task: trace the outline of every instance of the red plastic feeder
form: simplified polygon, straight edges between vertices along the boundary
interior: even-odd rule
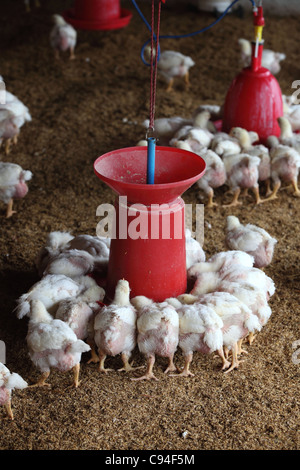
[[[123,28],[128,25],[132,17],[132,13],[128,10],[120,8],[120,0],[75,0],[74,8],[65,11],[63,15],[66,21],[72,25],[77,29],[96,30],[110,30]]]
[[[222,129],[225,132],[229,132],[232,127],[241,127],[251,131],[255,131],[259,135],[261,143],[264,143],[270,135],[280,136],[280,128],[276,118],[283,116],[282,93],[278,82],[268,69],[261,66],[261,62],[263,49],[263,40],[252,43],[252,59],[251,66],[243,69],[232,82],[227,94],[224,105]],[[257,37],[260,38],[262,29],[264,22],[262,7],[258,7],[258,11],[254,13],[254,23]]]
[[[184,202],[180,196],[185,191],[202,176],[205,170],[205,163],[203,159],[194,153],[171,147],[156,147],[155,178],[155,184],[147,184],[147,147],[131,147],[110,152],[99,157],[94,164],[95,174],[118,194],[115,203],[116,216],[115,221],[116,237],[111,239],[111,244],[106,289],[107,298],[112,299],[118,280],[123,278],[129,281],[131,289],[131,296],[144,295],[156,301],[162,301],[169,297],[177,296],[185,292],[187,284],[185,238]],[[137,238],[136,229],[139,224],[139,234]],[[120,196],[127,196],[124,200]]]

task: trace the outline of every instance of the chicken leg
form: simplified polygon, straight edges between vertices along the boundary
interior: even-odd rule
[[[212,189],[208,194],[208,201],[206,206],[207,208],[211,208],[217,206],[218,206],[218,204],[214,202],[213,203],[214,192]]]
[[[132,362],[130,365],[129,360],[129,356],[127,353],[123,352],[121,355],[121,358],[123,363],[123,367],[117,370],[119,371],[123,371],[127,372],[144,367],[145,366],[132,367]]]
[[[168,88],[167,86],[166,92],[168,92],[172,91],[174,82],[174,79],[170,79],[170,80],[168,84]]]
[[[10,199],[10,200],[7,206],[6,217],[7,218],[9,218],[15,213],[17,212],[12,210],[13,204],[13,199]]]
[[[185,362],[183,370],[178,374],[170,374],[170,376],[179,377],[187,377],[191,376],[193,377],[194,375],[189,369],[193,357],[193,353],[192,352],[185,355]]]
[[[239,201],[238,200],[241,190],[240,188],[237,188],[234,193],[234,196],[232,202],[230,204],[222,205],[222,207],[231,207],[243,204]]]
[[[174,355],[175,354],[171,354],[169,357],[169,362],[168,366],[164,372],[165,374],[171,371],[173,371],[177,370],[177,369],[173,361]]]
[[[184,77],[186,88],[187,90],[190,86],[189,75],[189,71],[187,71]]]
[[[230,368],[225,371],[224,374],[228,373],[233,370],[239,367],[240,363],[244,362],[239,360],[238,359],[238,346],[236,342],[235,344],[232,351],[232,363],[230,367]]]
[[[80,383],[79,379],[80,369],[80,365],[79,363],[77,364],[73,367],[74,377],[74,383],[73,383],[76,389],[78,387]]]
[[[263,199],[260,198],[259,187],[257,186],[252,188],[255,196],[255,204],[259,204],[263,202]]]
[[[148,358],[147,363],[147,368],[146,372],[143,376],[136,378],[131,378],[132,382],[133,381],[150,380],[153,379],[157,381],[159,381],[158,380],[152,372],[155,361],[155,357],[154,355],[150,355]]]
[[[265,198],[262,202],[264,202],[272,200],[277,199],[277,193],[280,188],[281,184],[280,180],[279,182],[277,182],[274,186],[273,191],[269,197]]]
[[[44,372],[38,381],[34,384],[30,385],[30,387],[46,386],[50,387],[52,386],[48,383],[46,383],[46,381],[50,374],[50,371],[46,371],[48,372]]]
[[[74,51],[74,47],[70,48],[70,60],[74,60],[76,58],[75,55]]]
[[[296,178],[292,180],[292,184],[294,189],[294,191],[293,195],[297,197],[300,197],[300,191],[298,187],[298,183]]]
[[[6,402],[5,404],[5,408],[8,416],[12,421],[14,418],[11,406],[11,400],[8,400],[7,404]]]
[[[106,358],[106,355],[103,353],[99,352],[99,364],[98,371],[101,372],[107,373],[108,372],[113,370],[104,367],[104,363]]]
[[[228,355],[226,358],[225,356],[223,348],[220,348],[217,352],[219,356],[222,360],[222,368],[221,370],[227,369],[229,368],[231,363],[227,360]]]

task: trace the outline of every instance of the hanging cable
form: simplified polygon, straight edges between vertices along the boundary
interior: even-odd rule
[[[164,35],[160,36],[160,39],[177,39],[182,38],[191,37],[204,32],[208,30],[214,26],[226,16],[231,8],[240,0],[234,0],[224,11],[219,18],[217,18],[214,22],[203,28],[194,32],[180,35]],[[141,18],[144,22],[149,30],[151,31],[151,27],[143,14],[137,4],[136,0],[132,0],[132,2],[135,7]],[[150,66],[150,64],[144,58],[144,53],[145,49],[151,40],[152,39],[148,39],[142,47],[141,52],[141,59],[145,65]],[[252,3],[253,11],[257,10],[256,4],[254,0],[248,0]],[[158,48],[158,61],[160,54],[160,48]],[[156,41],[156,36],[154,36],[154,40]]]

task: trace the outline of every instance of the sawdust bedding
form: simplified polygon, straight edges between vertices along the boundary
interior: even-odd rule
[[[1,409],[0,449],[7,450],[193,450],[299,450],[299,365],[293,343],[300,339],[299,322],[299,200],[284,189],[278,200],[255,207],[250,196],[241,207],[229,209],[219,207],[205,212],[205,233],[204,248],[208,256],[225,249],[224,227],[227,214],[235,214],[244,222],[255,223],[270,232],[278,241],[273,261],[265,272],[275,280],[276,292],[270,302],[274,314],[251,347],[239,369],[227,375],[220,372],[217,358],[195,355],[191,368],[196,376],[189,378],[166,377],[163,373],[166,360],[158,358],[154,369],[159,381],[131,382],[130,375],[114,372],[99,376],[96,364],[87,364],[88,355],[82,358],[81,385],[78,389],[67,389],[72,375],[52,371],[50,389],[29,389],[13,392],[14,421],[5,420]],[[2,160],[15,162],[34,172],[28,195],[16,203],[17,215],[5,220],[5,206],[1,206],[0,296],[1,300],[0,337],[6,344],[6,365],[32,384],[39,374],[29,359],[26,346],[27,319],[17,320],[13,312],[15,300],[38,280],[34,265],[35,257],[48,232],[55,230],[70,230],[73,234],[94,233],[97,224],[96,209],[101,202],[113,203],[113,193],[93,173],[93,160],[105,152],[135,144],[145,134],[141,124],[149,112],[149,71],[140,60],[140,48],[149,35],[135,12],[128,28],[111,32],[79,31],[76,61],[54,61],[48,38],[52,15],[73,3],[54,0],[25,15],[22,2],[17,10],[15,2],[2,0],[0,32],[1,71],[8,90],[14,93],[29,107],[33,120],[22,128],[19,142],[8,157],[1,153]],[[232,79],[240,69],[237,38],[252,36],[252,20],[231,15],[205,34],[181,40],[164,40],[161,47],[178,50],[193,57],[196,63],[190,74],[191,86],[189,92],[177,81],[174,93],[165,94],[165,84],[159,77],[157,88],[156,117],[179,115],[188,118],[200,103],[221,104]],[[265,38],[268,48],[286,53],[287,58],[278,77],[283,93],[291,94],[291,82],[300,78],[299,61],[299,18],[266,18]],[[187,33],[207,25],[214,18],[185,6],[166,5],[163,10],[161,34]],[[196,187],[192,187],[183,195],[186,203],[198,203]],[[107,366],[116,370],[120,365],[120,358],[107,358]],[[144,358],[136,351],[133,358],[137,366],[144,364]],[[216,192],[216,202],[224,202],[224,187]],[[184,364],[179,350],[175,358],[178,367]],[[142,8],[150,19],[150,10],[148,5]],[[123,5],[133,9],[131,3],[123,1]]]

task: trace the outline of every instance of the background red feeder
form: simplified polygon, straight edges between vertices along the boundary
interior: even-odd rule
[[[278,82],[268,69],[261,66],[261,61],[263,49],[262,31],[264,24],[263,11],[261,5],[254,14],[254,21],[256,41],[252,45],[252,58],[251,65],[241,71],[233,81],[228,91],[224,104],[222,130],[228,133],[232,127],[241,127],[251,131],[255,131],[259,136],[261,143],[265,143],[266,139],[271,135],[280,136],[280,128],[276,119],[283,115],[282,93]]]
[[[205,161],[200,157],[193,153],[170,147],[157,147],[156,153],[155,184],[146,184],[147,172],[147,147],[131,147],[110,152],[101,156],[95,161],[94,167],[96,175],[120,196],[127,196],[127,203],[124,207],[118,196],[115,203],[116,215],[116,238],[111,241],[106,290],[108,298],[112,300],[118,280],[123,278],[129,281],[131,289],[131,296],[144,295],[156,301],[162,301],[171,296],[176,296],[185,292],[187,284],[185,238],[184,209],[184,202],[180,195],[202,176],[205,170]],[[139,213],[147,223],[147,233],[141,238],[134,239],[128,236],[130,225],[137,215],[133,209],[135,204],[143,204]],[[126,214],[125,226],[119,223],[120,211]],[[169,227],[169,237],[164,231],[163,227]]]
[[[78,29],[97,30],[110,30],[123,28],[128,25],[132,17],[132,13],[128,10],[120,8],[120,0],[75,0],[74,8],[65,11],[63,15],[66,21]]]

